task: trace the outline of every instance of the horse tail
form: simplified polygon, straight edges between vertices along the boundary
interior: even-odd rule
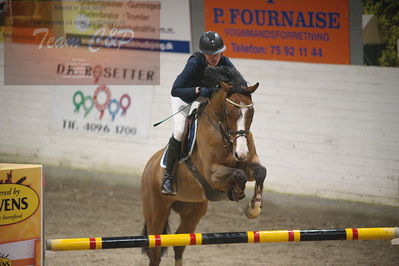
[[[163,233],[161,234],[169,234],[170,232],[170,228],[168,220],[167,220],[164,226]],[[141,235],[144,236],[148,235],[147,227],[145,223],[144,224]],[[163,257],[167,252],[167,248],[169,247],[161,247],[161,257]],[[146,253],[149,257],[149,248],[147,247],[143,247],[142,249],[142,253]]]

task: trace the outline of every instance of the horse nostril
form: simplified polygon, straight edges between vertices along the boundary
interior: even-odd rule
[[[237,152],[234,152],[234,158],[238,161],[244,161],[247,157],[245,154],[240,156]]]

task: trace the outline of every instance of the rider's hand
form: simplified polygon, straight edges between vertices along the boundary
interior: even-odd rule
[[[199,92],[200,96],[208,98],[210,98],[214,91],[214,89],[213,88],[201,87],[200,86]]]

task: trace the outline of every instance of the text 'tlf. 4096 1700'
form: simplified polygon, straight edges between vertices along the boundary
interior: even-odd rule
[[[110,134],[114,135],[127,136],[135,136],[137,133],[137,127],[131,127],[123,125],[118,125],[103,123],[89,122],[85,122],[81,124],[74,120],[69,120],[63,119],[62,129],[70,131],[83,131],[97,134],[106,135]]]

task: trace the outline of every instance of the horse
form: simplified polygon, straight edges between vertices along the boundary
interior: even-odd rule
[[[254,113],[254,104],[250,95],[258,89],[259,83],[249,87],[239,72],[234,68],[224,66],[222,67],[206,67],[204,74],[204,84],[209,87],[217,88],[213,95],[198,107],[196,141],[190,157],[187,161],[176,164],[175,172],[178,186],[176,196],[167,196],[162,194],[160,188],[164,170],[159,164],[166,148],[161,149],[151,157],[144,168],[141,180],[141,190],[142,206],[145,222],[142,235],[156,235],[169,233],[168,228],[168,218],[172,210],[180,215],[180,223],[175,234],[193,233],[200,220],[207,212],[208,200],[217,201],[226,199],[234,201],[239,201],[245,197],[245,187],[247,181],[255,181],[254,195],[244,210],[248,218],[255,218],[261,213],[263,185],[266,175],[266,168],[261,164],[256,152],[253,135],[250,129]],[[149,265],[159,265],[164,251],[159,246],[145,250],[149,258]],[[175,265],[182,265],[182,259],[185,246],[174,246],[175,256]]]

